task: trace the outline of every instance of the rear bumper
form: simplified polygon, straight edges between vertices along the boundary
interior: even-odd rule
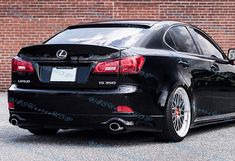
[[[162,111],[156,107],[152,94],[144,92],[135,86],[127,85],[129,86],[121,86],[117,89],[101,91],[102,90],[90,91],[66,90],[28,89],[19,89],[16,85],[12,85],[8,91],[8,98],[10,102],[14,102],[15,109],[10,111],[10,123],[12,119],[17,119],[19,127],[28,128],[40,127],[65,129],[72,128],[78,128],[107,129],[110,122],[114,119],[120,119],[125,125],[125,129],[128,131],[137,131],[141,130],[148,131],[161,131],[163,127],[163,122],[164,116]],[[117,105],[124,105],[132,107],[135,112],[131,114],[119,113],[115,111]]]
[[[162,130],[163,116],[153,116],[152,115],[151,120],[148,121],[142,120],[135,116],[115,115],[98,115],[100,116],[94,115],[70,115],[72,119],[72,120],[68,121],[64,120],[61,120],[49,115],[45,114],[25,113],[21,113],[11,112],[9,121],[11,122],[12,119],[17,119],[18,123],[13,125],[15,125],[25,129],[36,128],[47,128],[70,129],[96,129],[109,130],[109,124],[120,119],[126,129],[122,131],[124,132],[129,131],[150,131],[161,132]]]

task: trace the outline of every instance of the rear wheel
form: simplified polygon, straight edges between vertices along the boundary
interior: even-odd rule
[[[35,135],[54,135],[60,130],[58,129],[52,129],[42,128],[39,128],[35,129],[29,129],[27,130]]]
[[[176,88],[171,94],[167,103],[166,111],[165,116],[164,129],[162,134],[162,138],[166,141],[171,141],[175,142],[182,141],[187,134],[189,130],[191,121],[191,110],[189,98],[187,93],[184,88],[180,87]]]

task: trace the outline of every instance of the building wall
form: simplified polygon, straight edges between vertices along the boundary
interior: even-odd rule
[[[69,25],[93,21],[120,19],[143,19],[166,20],[175,20],[190,23],[199,27],[206,31],[217,41],[226,54],[229,48],[235,47],[235,0],[151,0],[60,0],[0,0],[0,82],[0,91],[6,90],[10,86],[11,68],[11,58],[16,55],[19,50],[24,46],[37,44],[42,42],[51,36]]]

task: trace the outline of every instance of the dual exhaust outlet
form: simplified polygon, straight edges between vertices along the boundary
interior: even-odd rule
[[[108,128],[110,131],[115,133],[116,131],[116,133],[119,132],[124,132],[128,129],[127,128],[126,126],[130,126],[134,125],[134,122],[132,121],[126,121],[120,118],[112,118],[107,121],[102,124],[104,124],[108,125]]]
[[[112,132],[116,132],[124,130],[124,125],[119,123],[120,122],[114,122],[116,121],[112,122],[109,124],[109,128]]]
[[[17,125],[19,124],[17,119],[16,118],[12,118],[11,120],[10,118],[10,123],[15,126],[19,126]]]
[[[15,126],[20,126],[18,125],[24,121],[26,120],[23,118],[22,118],[16,114],[13,114],[10,118],[10,120],[9,120],[11,124]]]
[[[125,125],[127,124],[126,121],[125,121],[121,119],[112,119],[108,121],[104,124],[108,124],[108,127],[111,132],[118,132],[125,131]],[[15,117],[14,117],[10,119],[10,123],[15,126],[18,126],[19,124],[19,122],[17,118]]]

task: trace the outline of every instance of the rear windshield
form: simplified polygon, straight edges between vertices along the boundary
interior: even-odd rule
[[[51,39],[50,39],[44,44],[80,44],[97,45],[104,46],[123,47],[129,47],[134,46],[137,41],[147,32],[147,30],[142,28],[138,28],[118,27],[111,27],[107,28],[103,27],[105,28],[86,28],[68,29],[60,33]]]

